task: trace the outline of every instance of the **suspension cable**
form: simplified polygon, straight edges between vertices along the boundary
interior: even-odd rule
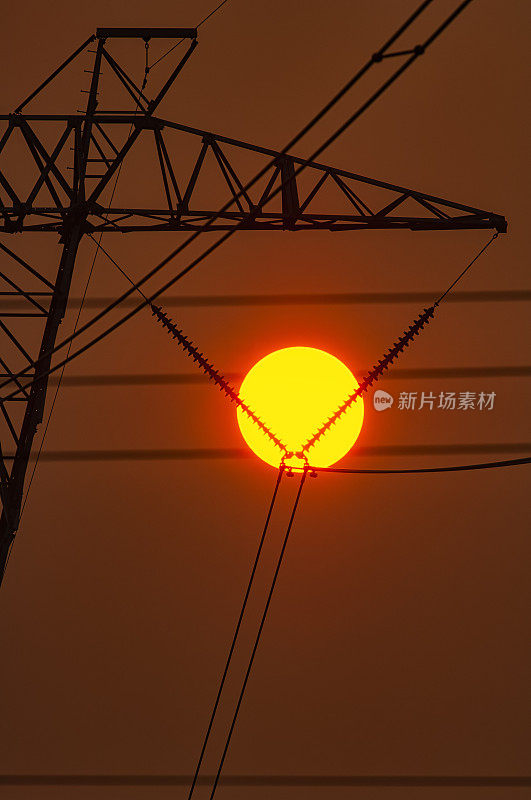
[[[219,764],[210,796],[210,800],[213,800],[219,781],[238,715],[249,678],[264,626],[274,590],[285,552],[288,540],[293,524],[308,470],[304,467],[301,477],[297,493],[290,517],[273,577],[260,623],[246,671],[243,682],[222,754]]]
[[[309,467],[311,473],[362,474],[384,475],[397,474],[434,473],[454,472],[502,468],[516,466],[522,466],[531,463],[531,455],[523,458],[489,462],[461,465],[453,465],[441,467],[401,469],[368,469],[348,468],[326,467]]]
[[[365,377],[356,390],[345,399],[335,411],[302,446],[296,455],[307,460],[306,454],[342,416],[384,373],[405,350],[426,325],[432,320],[439,305],[498,236],[497,231],[467,265],[439,298],[421,313]],[[236,403],[268,437],[278,447],[283,451],[284,457],[293,455],[276,435],[270,429],[241,399],[238,393],[223,376],[197,350],[180,329],[178,329],[163,310],[150,302],[153,313],[168,331],[206,374],[222,389],[232,402]],[[134,286],[132,279],[127,273],[105,249],[101,247],[104,253],[130,283]],[[143,292],[138,289],[141,295],[147,299]]]
[[[314,433],[303,445],[297,455],[302,456],[307,453],[310,448],[316,444],[319,440],[343,415],[383,374],[389,367],[395,359],[399,357],[426,325],[433,319],[435,311],[454,286],[459,282],[472,266],[498,236],[498,231],[491,238],[478,252],[446,290],[433,304],[422,312],[362,380],[357,389],[349,395],[345,399],[334,412]]]
[[[499,235],[499,231],[496,231],[491,238],[480,250],[472,260],[468,264],[458,276],[443,293],[433,304],[437,307],[450,292],[461,280],[475,262],[490,246]]]
[[[188,800],[191,800],[196,784],[218,708],[238,637],[261,554],[276,500],[284,469],[282,463],[278,471],[272,498],[269,507],[251,572],[241,608],[220,682],[214,704],[203,740],[199,757],[197,763],[188,795]]]
[[[228,0],[223,0],[195,26],[197,30],[198,29],[228,2]],[[157,65],[165,58],[175,49],[183,43],[186,39],[181,39],[161,56],[151,65],[150,69]]]

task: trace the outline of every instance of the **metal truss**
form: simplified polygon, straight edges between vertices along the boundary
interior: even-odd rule
[[[136,98],[142,111],[138,114],[97,113],[92,116],[89,143],[92,157],[88,159],[92,172],[85,175],[83,180],[92,182],[83,204],[83,232],[195,231],[209,221],[209,230],[227,230],[235,226],[249,230],[340,230],[405,228],[412,230],[494,229],[505,233],[506,221],[501,215],[320,163],[311,162],[267,148],[155,117],[145,107],[144,96],[141,92]],[[0,117],[6,128],[0,142],[0,185],[6,196],[1,200],[2,230],[9,233],[26,231],[61,232],[70,214],[80,179],[79,145],[87,120],[87,115],[30,115],[14,114]],[[109,182],[137,139],[147,140],[154,157],[148,171],[159,174],[160,202],[155,207],[124,206],[116,207],[105,204],[104,194]],[[27,157],[35,162],[38,173],[30,192],[23,194],[15,182],[10,183],[2,171],[2,156],[12,137],[22,137]],[[244,175],[239,160],[250,153],[254,154],[257,169],[270,165],[261,182],[251,190],[243,190],[250,176]],[[195,153],[187,165],[180,156],[182,136],[192,137]],[[54,146],[49,150],[44,145],[41,130],[53,128]],[[200,190],[204,177],[210,184],[206,207]],[[233,202],[233,210],[217,211],[228,196]],[[213,179],[219,190],[219,201],[214,203]]]
[[[65,314],[79,245],[85,234],[150,231],[197,231],[208,222],[208,230],[288,230],[292,231],[384,229],[435,230],[492,229],[504,233],[507,221],[498,214],[396,185],[157,117],[155,112],[197,46],[196,29],[105,29],[99,29],[11,113],[0,118],[0,296],[15,298],[23,305],[16,311],[0,311],[0,334],[5,342],[0,357],[0,378],[11,381],[0,398],[0,494],[3,508],[0,523],[0,580],[3,574],[12,540],[19,525],[26,473],[37,428],[43,419],[49,371],[59,326]],[[152,100],[110,53],[107,43],[116,38],[150,39],[163,38],[189,40],[187,50]],[[25,107],[88,47],[94,56],[85,110],[70,114],[25,113]],[[33,266],[11,246],[13,235],[27,232],[59,235],[59,269]],[[103,66],[135,105],[135,113],[101,109],[101,75]],[[134,178],[127,185],[132,199],[117,207],[111,201],[113,176],[131,166]],[[140,148],[154,198],[148,206],[134,204],[133,195],[145,196],[143,177],[135,174],[134,153]],[[19,371],[31,365],[34,382],[16,397],[7,399]],[[245,188],[248,178],[269,163],[268,169],[250,191]],[[220,213],[228,199],[234,202]],[[151,151],[151,165],[145,160]]]

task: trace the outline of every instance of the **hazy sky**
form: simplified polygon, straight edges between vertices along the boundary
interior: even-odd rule
[[[227,775],[529,774],[529,651],[525,611],[529,606],[527,468],[463,474],[404,476],[321,476],[306,486],[225,768]],[[53,462],[40,463],[1,592],[1,773],[189,774],[195,763],[274,483],[275,471],[255,459],[219,459]],[[476,2],[362,119],[320,157],[320,161],[504,214],[510,226],[460,286],[460,290],[528,290],[528,63],[529,4],[524,0]],[[198,48],[159,111],[162,117],[280,150],[416,6],[412,0],[345,0],[261,3],[232,0],[201,29]],[[235,236],[169,293],[183,295],[372,292],[441,292],[489,237],[489,232],[319,232],[245,232]],[[364,430],[344,465],[374,468],[452,464],[511,457],[517,445],[530,441],[526,410],[530,380],[521,377],[417,377],[382,380],[388,392],[496,392],[493,411],[392,410],[377,414],[368,395]],[[340,357],[359,377],[415,318],[423,303],[170,307],[170,314],[223,371],[242,373],[274,348],[296,344],[317,346]],[[45,450],[242,448],[234,408],[209,384],[64,387],[58,398]],[[215,2],[40,3],[30,0],[3,10],[3,113],[9,112],[68,54],[100,25],[195,26]],[[529,365],[526,303],[447,303],[398,366],[409,370]],[[192,373],[193,366],[146,311],[70,366],[67,376]],[[219,799],[384,798],[483,798],[484,789],[220,788]],[[103,244],[138,278],[182,240],[182,234],[135,234],[106,236]],[[9,787],[2,796],[14,800],[185,798],[185,789]],[[89,53],[31,107],[37,112],[76,112],[88,86]],[[116,203],[154,195],[153,155],[139,149],[124,167]],[[359,85],[295,151],[306,156],[362,102],[381,79],[379,73]],[[29,234],[1,239],[53,277],[60,250],[56,235]],[[256,621],[296,483],[285,481],[251,616]],[[104,258],[98,258],[88,297],[114,296],[126,285]],[[407,42],[415,45],[458,3],[438,0]],[[139,80],[143,75],[143,42],[111,46]],[[80,249],[71,295],[80,296],[94,250],[87,240]],[[150,74],[151,95],[166,78],[171,56]],[[226,700],[229,709],[244,665],[244,646]],[[525,789],[488,789],[489,798],[523,797]],[[14,151],[8,174],[25,176],[26,162]],[[205,769],[212,772],[224,729],[221,724]],[[104,80],[103,98],[130,105]],[[470,452],[439,454],[442,445],[470,445]],[[191,162],[185,146],[174,155],[186,172]],[[410,445],[428,446],[425,454],[405,455]],[[75,316],[69,313],[59,335],[70,331]],[[163,275],[187,263],[184,253]]]

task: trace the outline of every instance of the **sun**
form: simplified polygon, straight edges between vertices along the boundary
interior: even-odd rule
[[[242,382],[239,393],[241,398],[283,443],[289,451],[298,452],[302,446],[359,385],[351,371],[336,357],[320,349],[300,346],[274,351],[257,362],[250,370]],[[364,413],[363,401],[360,396],[340,418],[306,453],[310,466],[325,467],[334,464],[351,449],[361,430]],[[279,467],[283,453],[242,409],[237,407],[238,424],[243,437],[253,452],[270,465]],[[294,468],[305,464],[301,458],[293,457],[285,462]]]

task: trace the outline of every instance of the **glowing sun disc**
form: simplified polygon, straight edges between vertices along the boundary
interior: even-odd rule
[[[359,385],[351,371],[336,357],[320,349],[309,347],[289,347],[269,353],[252,367],[241,384],[239,395],[290,451],[297,452],[302,446]],[[361,430],[364,413],[363,399],[359,397],[331,428],[307,451],[308,463],[313,466],[331,466],[351,449]],[[239,427],[244,439],[253,452],[270,465],[279,467],[283,453],[238,406],[237,417]],[[304,462],[297,457],[285,462],[291,466],[301,466]]]

